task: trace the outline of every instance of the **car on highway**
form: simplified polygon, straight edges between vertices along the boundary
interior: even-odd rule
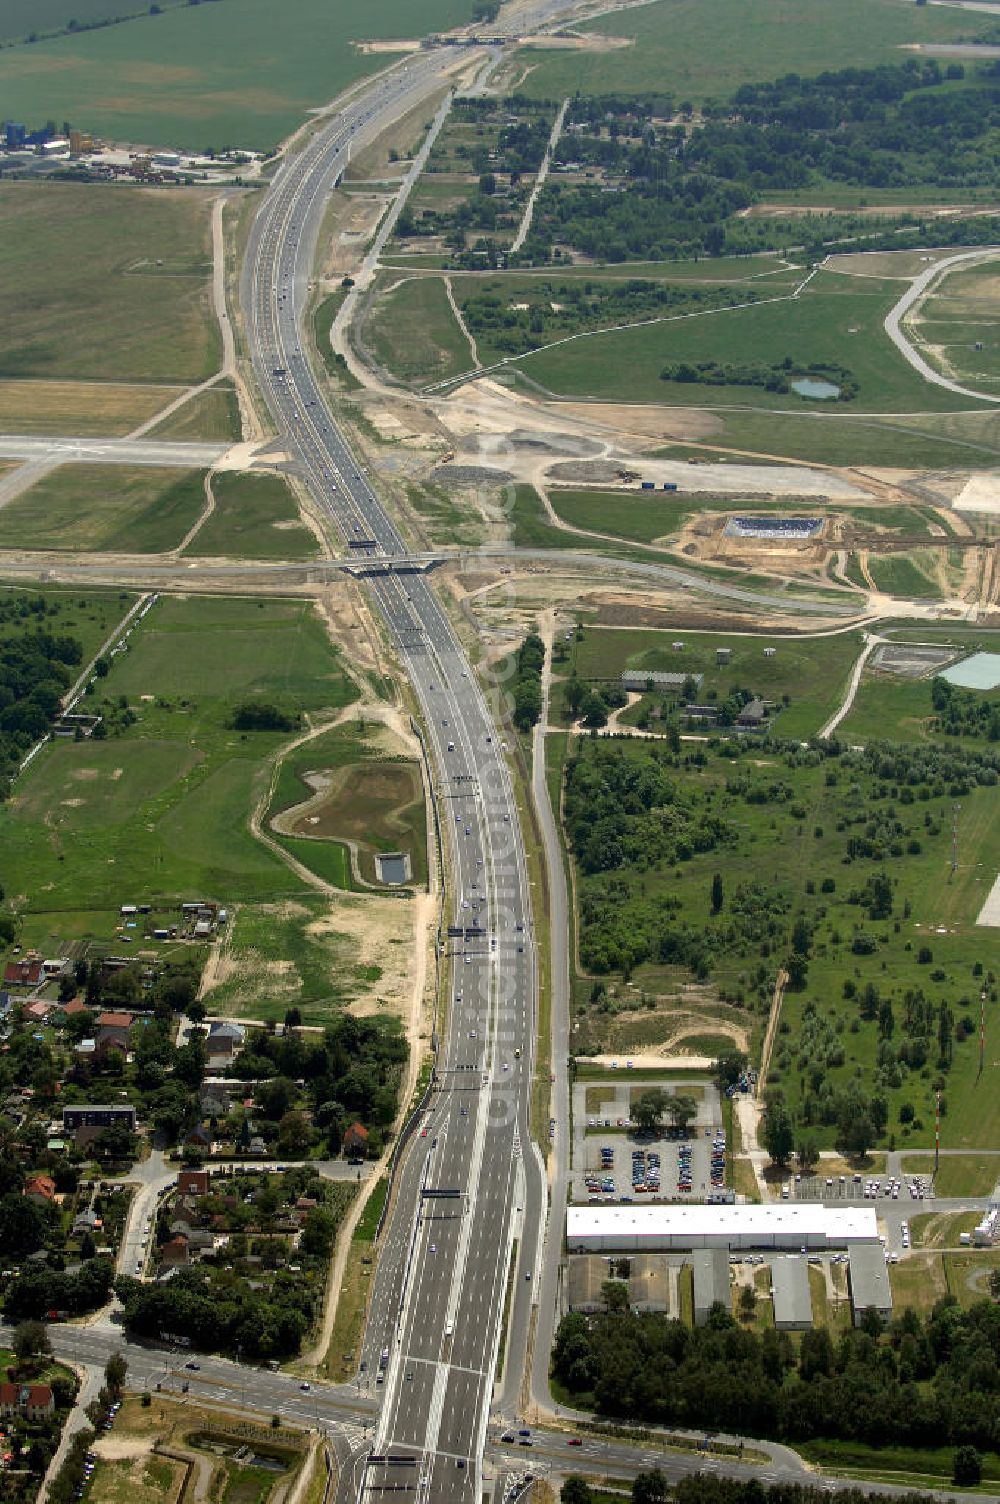
[[[582,1439],[577,1437],[568,1438],[567,1445],[573,1447],[582,1447]]]

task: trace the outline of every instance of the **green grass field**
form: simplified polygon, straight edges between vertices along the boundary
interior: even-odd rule
[[[436,278],[420,278],[407,281],[394,290],[383,294],[374,302],[364,329],[364,338],[375,358],[392,376],[407,384],[423,385],[468,371],[474,364],[469,344],[454,320],[443,281]]]
[[[343,1006],[355,993],[352,970],[353,950],[341,935],[319,926],[329,911],[329,904],[301,891],[289,900],[241,907],[235,917],[230,938],[232,967],[229,977],[210,991],[211,1010],[239,1015],[246,1010],[265,1021],[282,1019],[288,1006],[299,1006],[305,1022],[323,1022],[333,1007]]]
[[[212,486],[216,507],[185,551],[194,556],[226,556],[250,559],[279,560],[309,559],[317,555],[319,547],[315,534],[301,522],[296,500],[287,481],[277,474],[223,472],[213,476]]]
[[[977,1197],[990,1195],[1000,1177],[1000,1158],[987,1156],[943,1154],[938,1171],[934,1177],[935,1193],[944,1198]],[[906,1174],[933,1175],[934,1155],[907,1154],[902,1162]],[[950,1125],[946,1116],[942,1124],[942,1139],[945,1146],[949,1146]]]
[[[0,183],[0,322],[6,330],[0,365],[1,377],[113,378],[117,381],[197,382],[218,369],[221,345],[210,303],[211,248],[209,195],[193,190],[167,194],[115,186]],[[126,32],[129,27],[117,27],[88,36],[90,44]],[[0,76],[20,52],[0,52]],[[193,15],[225,8],[210,5],[189,11]]]
[[[270,150],[299,125],[308,109],[324,105],[353,81],[385,66],[386,56],[356,51],[353,41],[380,38],[413,38],[472,19],[470,0],[368,0],[363,7],[330,6],[329,0],[297,0],[293,24],[267,0],[240,0],[238,23],[227,4],[184,5],[107,29],[11,49],[0,54],[0,88],[7,118],[29,121],[65,118],[113,140],[198,151],[231,146]]]
[[[254,697],[317,714],[351,702],[356,691],[340,670],[320,618],[307,603],[164,598],[156,605],[100,687],[116,706],[124,695],[136,716],[135,724],[102,742],[56,742],[38,758],[0,813],[7,901],[19,910],[45,915],[49,926],[81,909],[114,911],[136,893],[151,902],[215,893],[223,901],[272,901],[303,888],[286,866],[252,836],[247,823],[254,804],[265,793],[269,761],[287,737],[277,733],[240,733],[226,727],[233,705]]]
[[[43,34],[61,30],[74,20],[81,25],[115,19],[120,16],[143,8],[134,0],[5,0],[0,20],[0,41],[5,42],[27,38],[32,33]]]
[[[700,697],[715,689],[720,703],[737,685],[751,689],[768,699],[778,701],[787,693],[791,702],[774,721],[776,736],[801,739],[814,734],[840,703],[861,646],[861,635],[854,631],[827,637],[806,639],[735,636],[719,633],[666,632],[654,629],[623,629],[586,627],[582,639],[571,644],[569,661],[555,668],[565,678],[574,672],[583,679],[618,680],[624,669],[704,674]],[[732,649],[732,661],[727,668],[716,667],[716,648],[722,646]],[[764,646],[777,648],[774,658],[764,658]],[[671,642],[682,639],[685,648],[674,652]],[[554,709],[559,707],[560,696],[556,693]]]
[[[724,506],[731,510],[732,503],[717,502],[710,498],[666,496],[661,493],[636,493],[585,491],[565,491],[553,489],[549,491],[550,503],[558,516],[572,527],[605,534],[631,541],[651,543],[676,533],[692,512]]]
[[[672,94],[678,102],[723,98],[744,83],[777,78],[791,71],[807,76],[829,69],[859,66],[858,42],[863,38],[864,66],[900,61],[899,46],[910,42],[973,38],[990,27],[988,17],[911,6],[899,0],[845,0],[833,11],[820,0],[724,0],[661,0],[654,4],[587,23],[587,30],[603,35],[631,38],[635,44],[625,49],[587,52],[523,48],[516,62],[531,69],[519,88],[535,96],[561,98],[574,93],[629,93],[652,91]]]
[[[151,436],[176,440],[239,441],[242,436],[239,406],[235,391],[232,387],[220,385],[203,392],[186,403],[151,431]]]
[[[659,379],[664,364],[682,361],[778,363],[787,356],[802,367],[818,361],[850,369],[859,385],[857,401],[836,406],[837,413],[868,408],[881,412],[968,408],[971,401],[924,382],[883,334],[882,319],[901,293],[899,283],[872,279],[861,286],[859,279],[823,270],[798,299],[740,309],[714,316],[598,334],[534,353],[518,363],[524,376],[563,396],[595,396],[620,401],[651,401],[671,405],[808,412],[812,404],[805,398],[767,392],[763,387],[686,384]]]
[[[711,444],[717,444],[723,457],[727,447],[763,455],[835,465],[871,465],[928,468],[971,466],[993,462],[1000,453],[1000,434],[995,414],[942,415],[929,413],[924,417],[874,418],[864,419],[851,416],[851,405],[838,405],[834,410],[800,415],[785,413],[714,411],[713,416],[719,427],[707,442],[709,450],[691,448],[690,453],[712,459]],[[948,432],[949,426],[967,418],[965,431]],[[670,457],[682,446],[671,446],[661,452]],[[706,401],[715,401],[705,387]]]
[[[205,505],[202,471],[114,465],[61,465],[0,510],[0,544],[1,548],[156,553],[177,547]]]
[[[895,556],[870,554],[868,564],[869,571],[878,589],[901,598],[915,598],[938,597],[941,593],[940,587],[910,558],[900,555]]]
[[[1000,378],[1000,324],[996,311],[998,261],[958,268],[946,274],[907,322],[906,330],[931,364],[949,376],[984,392],[995,392]]]
[[[953,1295],[961,1306],[967,1308],[979,1301],[992,1299],[990,1289],[990,1276],[1000,1268],[1000,1249],[978,1249],[969,1251],[945,1253],[942,1257],[949,1294]]]

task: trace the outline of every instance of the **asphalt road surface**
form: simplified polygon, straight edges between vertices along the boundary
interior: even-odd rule
[[[48,1329],[55,1355],[99,1373],[113,1352],[120,1352],[127,1362],[129,1388],[159,1390],[182,1403],[223,1403],[264,1416],[277,1413],[294,1425],[317,1429],[328,1437],[337,1454],[342,1478],[362,1482],[375,1421],[374,1406],[356,1385],[306,1385],[289,1375],[241,1365],[226,1359],[129,1341],[113,1326],[54,1325]],[[748,1462],[709,1451],[664,1449],[653,1440],[631,1441],[602,1436],[583,1427],[578,1431],[531,1428],[531,1447],[521,1447],[520,1429],[490,1425],[485,1444],[486,1481],[524,1477],[524,1473],[564,1475],[571,1472],[631,1479],[638,1471],[658,1466],[671,1481],[698,1471],[747,1481],[752,1477],[765,1484],[805,1482],[833,1493],[850,1488],[872,1495],[911,1493],[907,1488],[825,1476],[807,1468],[793,1451],[780,1445],[750,1441],[745,1444],[767,1460]],[[965,1497],[943,1490],[930,1492],[943,1504]],[[14,1330],[0,1326],[0,1344],[10,1347]],[[998,1496],[977,1494],[975,1498],[993,1504]]]
[[[434,796],[449,849],[448,920],[462,934],[451,939],[450,991],[428,1121],[414,1137],[398,1176],[391,1219],[382,1241],[364,1350],[365,1380],[379,1403],[373,1446],[341,1480],[340,1498],[375,1498],[402,1482],[418,1499],[471,1500],[481,1497],[482,1463],[516,1224],[522,1228],[514,1278],[513,1321],[524,1329],[544,1200],[540,1162],[530,1149],[528,1113],[536,1017],[536,971],[524,853],[507,762],[490,711],[451,627],[423,574],[388,567],[407,547],[337,425],[302,346],[302,325],[319,228],[328,196],[346,166],[349,150],[439,86],[451,57],[443,51],[419,54],[379,82],[318,132],[298,157],[284,163],[263,201],[250,238],[243,276],[244,312],[256,377],[278,427],[317,503],[326,510],[354,555],[375,562],[368,588],[423,711],[435,774]]]

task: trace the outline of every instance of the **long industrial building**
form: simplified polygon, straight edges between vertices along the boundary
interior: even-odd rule
[[[878,1241],[877,1218],[874,1207],[831,1208],[818,1203],[761,1205],[653,1205],[573,1206],[567,1209],[566,1240],[569,1253],[682,1251],[701,1248],[766,1249],[818,1252]]]

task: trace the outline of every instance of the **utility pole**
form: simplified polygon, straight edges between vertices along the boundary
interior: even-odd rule
[[[957,802],[953,804],[952,837],[952,849],[951,872],[953,878],[957,870],[958,860],[958,818],[961,808],[961,804]]]

